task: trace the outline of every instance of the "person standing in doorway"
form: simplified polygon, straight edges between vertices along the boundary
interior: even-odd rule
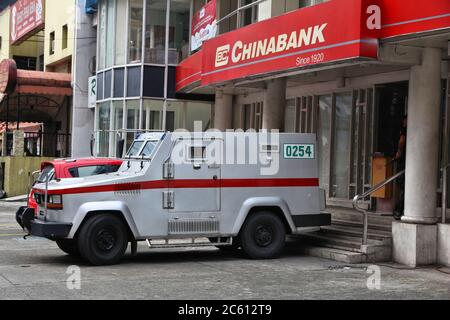
[[[407,115],[403,119],[402,126],[400,132],[398,143],[397,151],[395,156],[395,160],[397,163],[397,173],[405,170],[406,164],[406,152],[407,130]],[[399,188],[399,195],[394,211],[394,218],[399,221],[404,214],[404,205],[405,183],[405,175],[401,175],[397,180],[397,184]]]

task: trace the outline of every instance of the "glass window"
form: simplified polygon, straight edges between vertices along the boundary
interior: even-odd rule
[[[63,50],[67,48],[68,46],[68,28],[67,24],[62,27],[62,48]]]
[[[191,102],[187,102],[186,105],[187,108],[186,113],[186,123],[184,127],[189,131],[194,132],[194,123],[200,121],[202,126],[202,131],[205,131],[211,127],[211,104],[209,103]]]
[[[114,130],[115,131],[110,134],[112,135],[111,139],[112,147],[113,147],[112,154],[116,154],[117,143],[121,136],[118,130],[121,130],[123,127],[123,105],[124,105],[123,101],[113,101],[112,104],[113,109],[112,112],[112,116],[113,126],[112,130]]]
[[[285,118],[284,127],[284,131],[288,133],[295,133],[296,131],[296,103],[296,99],[289,99],[286,101]]]
[[[95,165],[91,166],[78,167],[70,168],[69,170],[70,175],[75,178],[81,177],[79,178],[85,177],[103,174],[105,174],[110,172],[110,170],[107,165]]]
[[[105,0],[104,0],[99,3],[100,8],[98,16],[99,21],[98,26],[99,24],[99,49],[98,66],[98,70],[100,70],[104,69],[105,65],[105,58],[106,36],[106,20],[107,22],[106,14],[107,10],[106,9],[106,5]]]
[[[145,63],[164,64],[165,62],[165,43],[166,21],[166,12],[167,4],[166,0],[157,0],[155,1],[147,1],[146,14],[146,33],[145,40],[146,38],[145,59]],[[168,32],[172,35],[173,30]]]
[[[143,109],[142,128],[149,130],[162,130],[162,117],[163,105],[163,101],[159,100],[153,100],[145,99],[144,102]]]
[[[115,33],[115,65],[124,65],[126,62],[126,19],[127,5],[127,1],[123,0],[117,0],[116,5],[116,10]]]
[[[310,0],[299,0],[299,8],[303,8],[309,6],[310,6],[312,1]]]
[[[55,173],[53,165],[46,165],[42,170],[40,174],[36,180],[36,183],[43,183],[46,181],[47,177],[48,174],[49,176],[49,181],[53,179]]]
[[[114,88],[113,97],[124,97],[124,68],[118,68],[114,70]]]
[[[126,102],[126,109],[127,125],[127,129],[136,130],[134,129],[139,129],[139,120],[140,100],[131,100]],[[127,148],[131,145],[134,140],[136,136],[136,132],[131,132],[126,134],[126,144]]]
[[[168,58],[169,64],[177,64],[189,55],[189,22],[190,6],[188,1],[182,2],[178,2],[172,1],[171,4],[170,27],[169,30],[169,53]]]
[[[244,26],[249,25],[258,21],[258,5],[255,5],[251,7],[241,11],[241,26]],[[241,2],[241,6],[249,5],[250,4],[254,2],[256,2],[256,0],[242,0]]]
[[[107,0],[107,13],[106,36],[106,50],[105,54],[106,58],[106,67],[111,67],[113,64],[114,34],[114,4],[115,0]]]
[[[109,70],[105,72],[105,76],[104,81],[105,81],[104,88],[104,99],[110,98],[111,96],[112,75],[112,70]]]
[[[318,133],[317,134],[318,143],[317,144],[319,164],[319,174],[321,187],[328,191],[329,189],[329,179],[330,141],[330,126],[332,103],[332,99],[331,95],[325,95],[319,97]]]
[[[127,69],[128,74],[127,77],[127,97],[139,97],[141,94],[141,67],[131,67]]]
[[[114,130],[118,130],[123,128],[123,101],[114,101],[113,104],[113,116],[114,126]]]
[[[134,156],[138,156],[139,151],[140,151],[142,146],[144,142],[142,141],[134,141],[132,144],[132,145],[127,154],[128,157]]]
[[[104,98],[103,90],[104,78],[104,73],[99,73],[97,76],[97,100],[103,100]]]
[[[157,142],[152,141],[148,141],[142,151],[141,156],[146,157],[150,157],[153,152],[157,144]]]
[[[142,43],[143,21],[143,0],[129,0],[129,21],[128,44],[128,63],[140,63],[142,54]]]
[[[333,188],[333,197],[346,199],[349,197],[348,192],[349,183],[350,157],[350,137],[352,109],[352,93],[336,94],[336,104],[334,124],[334,141],[333,174],[332,178]]]
[[[110,103],[108,102],[99,104],[98,111],[97,127],[99,131],[98,136],[98,145],[97,143],[98,149],[98,156],[108,156],[109,150],[109,143],[110,139],[109,135],[110,123]]]

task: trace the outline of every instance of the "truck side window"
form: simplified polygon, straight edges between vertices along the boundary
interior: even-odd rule
[[[190,150],[189,155],[190,156],[189,160],[202,160],[206,158],[206,147],[204,146],[190,146]]]

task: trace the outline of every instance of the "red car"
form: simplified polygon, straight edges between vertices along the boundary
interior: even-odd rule
[[[119,169],[123,161],[119,159],[97,158],[82,158],[78,159],[59,159],[52,161],[45,161],[41,163],[41,173],[34,183],[41,183],[45,182],[47,174],[53,171],[52,175],[49,180],[65,178],[73,178],[84,177],[108,173],[115,172]],[[34,198],[34,193],[31,189],[28,199],[27,207],[21,207],[16,213],[16,219],[22,227],[27,224],[23,220],[25,211],[33,211],[35,217],[37,214],[37,204]]]

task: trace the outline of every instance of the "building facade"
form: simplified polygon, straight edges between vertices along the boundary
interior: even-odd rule
[[[445,260],[448,265],[448,255],[438,257],[435,252],[447,252],[450,248],[442,249],[442,243],[448,243],[448,234],[441,236],[448,226],[440,215],[442,203],[446,201],[447,180],[441,169],[448,161],[448,133],[450,30],[450,2],[437,0],[424,6],[418,1],[345,1],[341,0],[321,1],[236,1],[216,0],[218,35],[204,42],[200,50],[181,62],[177,70],[177,91],[182,92],[215,94],[213,125],[219,129],[278,129],[286,132],[317,133],[321,186],[327,191],[327,205],[352,208],[352,198],[369,190],[376,182],[376,158],[384,158],[389,165],[397,150],[399,138],[405,116],[408,125],[406,167],[405,212],[401,223],[393,223],[394,260],[407,264],[414,265]],[[392,213],[398,200],[389,194],[367,199],[365,206],[379,213]]]
[[[0,187],[9,197],[28,193],[31,172],[39,169],[41,160],[59,157],[67,157],[71,155],[72,111],[72,71],[75,42],[75,0],[58,1],[54,0],[19,0],[15,1],[1,1],[0,24],[0,112],[1,131]]]
[[[175,90],[175,69],[178,63],[189,56],[189,36],[192,7],[190,1],[173,1],[161,0],[157,1],[133,0],[126,1],[110,0],[98,1],[97,74],[97,91],[95,111],[95,130],[96,154],[106,156],[116,155],[117,139],[124,139],[128,147],[137,131],[154,130],[167,130],[172,131],[179,128],[193,130],[194,120],[201,120],[204,125],[203,130],[209,129],[214,95],[177,94]]]

